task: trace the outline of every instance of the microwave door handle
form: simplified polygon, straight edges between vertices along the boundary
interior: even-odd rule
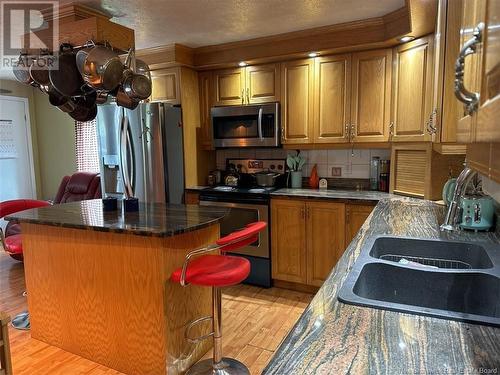
[[[260,107],[258,113],[258,132],[259,138],[262,142],[263,141],[262,128],[262,121],[263,109],[264,108]]]

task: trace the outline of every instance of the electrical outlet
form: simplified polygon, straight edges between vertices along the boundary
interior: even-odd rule
[[[340,177],[342,174],[342,168],[340,167],[332,167],[331,174],[334,177]]]

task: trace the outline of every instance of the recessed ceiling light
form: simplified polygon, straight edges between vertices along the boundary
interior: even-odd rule
[[[316,57],[320,54],[316,52],[315,52],[311,52],[307,55],[310,57]]]
[[[399,37],[399,41],[404,43],[407,42],[411,41],[415,39],[413,36],[404,36],[400,38]]]
[[[248,65],[246,62],[242,61],[241,62],[240,61],[238,65],[241,67],[244,67]]]

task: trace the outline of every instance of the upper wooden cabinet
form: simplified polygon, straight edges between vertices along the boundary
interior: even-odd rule
[[[484,43],[479,46],[482,63],[480,73],[480,99],[478,113],[477,125],[475,137],[475,142],[500,142],[500,127],[499,123],[500,115],[500,12],[500,1],[489,0],[487,3],[487,10],[478,11],[483,18],[485,11],[487,15],[484,38]],[[482,0],[483,7],[485,0]]]
[[[384,142],[388,141],[389,136],[391,101],[391,88],[392,84],[391,75],[392,53],[391,49],[383,49],[363,52],[354,53],[352,59],[352,80],[351,121],[352,142]]]
[[[285,199],[271,199],[272,274],[273,279],[317,286],[321,286],[324,281],[342,255],[345,249],[345,203],[318,201],[308,201]],[[325,231],[325,222],[328,227]]]
[[[245,70],[241,68],[237,68],[235,69],[229,69],[216,71],[214,72],[215,92],[215,105],[239,105],[244,104],[245,98]]]
[[[245,87],[246,104],[254,104],[279,101],[280,95],[280,83],[279,64],[268,64],[264,65],[248,66],[245,69],[246,74]]]
[[[314,109],[313,105],[314,85],[314,59],[307,59],[303,60],[293,61],[283,63],[281,71],[281,86],[282,98],[281,102],[282,124],[282,142],[295,144],[312,143],[314,138],[313,129],[313,113]]]
[[[350,117],[351,91],[351,55],[341,55],[317,58],[315,64],[314,111],[314,143],[345,143],[348,139],[348,129]]]
[[[389,137],[391,99],[392,49],[382,49],[351,54],[330,56],[290,62],[282,64],[283,143],[289,144],[316,143],[328,144],[358,142],[387,142]],[[311,111],[311,101],[315,102]]]
[[[150,99],[152,101],[159,101],[172,104],[180,104],[180,76],[178,68],[171,68],[173,69],[168,69],[156,71],[152,71],[152,93]]]
[[[220,70],[214,72],[215,100],[214,104],[218,106],[227,105],[233,105],[254,104],[279,101],[280,79],[279,68],[279,64],[267,64],[263,65],[249,66],[242,68]]]
[[[210,111],[213,104],[213,75],[211,71],[198,72],[199,86],[200,114],[201,142],[201,147],[206,150],[213,150],[212,133]]]
[[[433,37],[429,36],[398,46],[395,50],[394,73],[394,102],[392,119],[394,123],[392,141],[431,141],[433,132],[428,126],[436,114],[432,107],[433,93]]]

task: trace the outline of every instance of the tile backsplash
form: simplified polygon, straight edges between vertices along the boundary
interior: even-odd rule
[[[352,151],[349,149],[336,150],[301,150],[301,155],[305,156],[306,162],[303,168],[303,177],[308,177],[315,163],[317,164],[318,176],[327,178],[334,177],[338,178],[359,179],[365,179],[369,178],[370,172],[370,161],[373,156],[378,156],[381,160],[390,159],[390,149],[356,149]],[[275,158],[285,158],[289,153],[295,155],[295,150],[275,149],[225,149],[216,151],[217,169],[225,169],[225,165],[226,159],[233,158],[254,158],[258,159]],[[331,171],[335,168],[340,168],[341,176],[335,175]]]

